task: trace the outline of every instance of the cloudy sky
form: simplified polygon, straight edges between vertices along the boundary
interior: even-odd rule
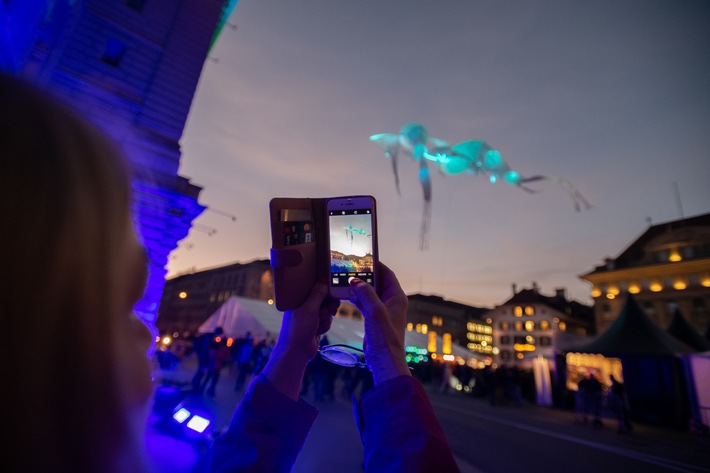
[[[240,0],[229,19],[236,29],[225,28],[205,65],[181,144],[183,152],[180,173],[202,187],[200,202],[211,207],[171,255],[168,275],[269,257],[268,201],[273,197],[323,197],[356,194],[373,194],[378,202],[380,258],[394,269],[407,293],[432,294],[471,305],[493,307],[512,296],[511,284],[524,289],[536,281],[544,295],[565,287],[572,299],[591,304],[590,285],[578,278],[608,257],[616,257],[650,225],[710,212],[710,2],[703,0],[347,0]],[[577,212],[565,190],[550,182],[531,183],[536,195],[474,175],[443,176],[433,171],[433,199],[429,249],[418,249],[423,200],[415,162],[400,158],[401,194],[397,195],[390,163],[368,137],[377,133],[396,133],[407,122],[421,122],[432,136],[451,142],[483,139],[523,176],[542,174],[562,177],[573,183],[594,208]]]

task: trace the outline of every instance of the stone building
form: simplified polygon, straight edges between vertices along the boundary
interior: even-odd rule
[[[595,334],[592,307],[567,299],[565,289],[557,289],[554,296],[546,296],[540,293],[537,283],[533,283],[533,288],[518,291],[513,285],[513,296],[505,302],[482,316],[493,325],[494,360],[497,365],[515,366],[521,368],[530,368],[535,357],[542,356],[550,362],[554,361],[556,349],[562,338],[570,339],[567,333],[581,338]]]
[[[407,317],[407,330],[427,334],[434,333],[442,336],[444,343],[448,341],[468,348],[473,352],[488,355],[492,354],[493,345],[492,328],[481,317],[488,309],[470,306],[455,302],[445,300],[439,296],[430,296],[418,294],[408,296],[409,303]],[[433,351],[438,351],[442,347],[436,347]]]
[[[273,279],[269,260],[256,260],[249,263],[237,263],[204,270],[171,278],[166,281],[159,311],[159,316],[156,325],[160,333],[176,333],[180,334],[193,332],[231,296],[239,296],[273,302]]]
[[[135,198],[134,219],[149,258],[149,278],[144,297],[135,307],[136,313],[149,322],[155,321],[165,278],[168,255],[187,234],[193,221],[206,208],[197,202],[201,188],[178,174],[181,153],[179,144],[201,72],[211,46],[237,0],[10,0],[0,1],[0,70],[27,78],[59,96],[120,143],[135,169],[133,187]]]
[[[622,294],[630,292],[649,317],[664,330],[668,328],[677,308],[697,333],[706,333],[710,324],[710,213],[653,225],[635,240],[617,258],[607,258],[605,263],[579,277],[593,284],[594,310],[597,331],[602,332],[611,325],[619,313],[625,299]]]

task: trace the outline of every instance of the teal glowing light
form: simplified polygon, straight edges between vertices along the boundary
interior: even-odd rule
[[[219,36],[231,13],[239,0],[229,0],[224,6],[210,44],[209,50],[210,52]]]
[[[384,152],[385,156],[391,159],[397,189],[400,193],[397,163],[397,156],[400,151],[420,164],[418,177],[423,190],[425,203],[421,231],[420,248],[425,250],[430,217],[430,207],[432,192],[432,184],[427,162],[432,162],[444,175],[453,175],[463,173],[488,175],[490,183],[495,183],[501,178],[507,183],[530,193],[536,192],[525,186],[526,183],[547,180],[555,182],[568,192],[574,202],[575,210],[579,211],[582,204],[587,209],[592,207],[582,196],[571,183],[558,177],[543,175],[524,177],[512,170],[506,161],[502,159],[500,152],[489,147],[483,140],[469,140],[452,145],[445,141],[430,136],[426,128],[417,123],[408,123],[401,128],[399,134],[382,133],[370,136],[370,140],[377,144]]]

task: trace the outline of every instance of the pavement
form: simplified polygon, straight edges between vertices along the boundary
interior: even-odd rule
[[[227,425],[244,392],[234,390],[235,376],[225,369],[219,382],[214,397],[182,395],[186,405],[202,410],[213,419],[212,427],[202,436],[186,437],[182,432],[171,428],[172,423],[163,416],[158,415],[160,409],[154,409],[147,422],[145,439],[150,462],[155,473],[186,473],[194,470],[212,437]],[[350,398],[336,395],[336,399],[316,402],[311,391],[303,398],[319,409],[319,414],[293,469],[292,473],[331,473],[335,467],[339,473],[363,473],[363,448],[355,425]],[[439,413],[446,409],[465,409],[467,414],[484,417],[495,416],[499,422],[534,425],[543,423],[557,435],[592,445],[618,446],[620,435],[615,432],[614,421],[605,418],[605,428],[597,429],[585,423],[572,411],[525,403],[524,407],[506,406],[490,407],[486,401],[456,392],[444,394],[425,386],[435,410]],[[642,454],[652,454],[669,458],[683,458],[690,449],[705,451],[710,465],[710,437],[635,423],[633,435],[628,436],[627,443]],[[156,390],[156,407],[160,404],[158,391],[160,386],[170,385],[175,387],[175,392],[186,392],[196,368],[194,359],[187,359],[171,370],[156,369],[154,375]],[[485,473],[463,459],[453,452],[462,473]],[[341,384],[336,384],[336,393],[340,392]],[[710,471],[710,467],[696,471]],[[175,405],[168,402],[164,405]]]

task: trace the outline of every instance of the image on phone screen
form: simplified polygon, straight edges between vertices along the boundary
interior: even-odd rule
[[[348,287],[351,278],[357,277],[373,285],[373,237],[372,232],[373,226],[371,209],[350,209],[346,210],[329,210],[330,264],[331,287]]]

